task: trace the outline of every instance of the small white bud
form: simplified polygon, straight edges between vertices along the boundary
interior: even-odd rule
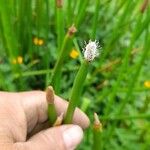
[[[89,40],[89,41],[88,45],[87,43],[84,49],[83,50],[84,54],[84,58],[88,61],[90,61],[95,60],[93,59],[99,55],[98,49],[99,47],[98,43],[99,44],[96,40],[94,41]]]

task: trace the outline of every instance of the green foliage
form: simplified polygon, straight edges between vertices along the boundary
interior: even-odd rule
[[[96,112],[100,115],[103,126],[103,131],[101,136],[103,145],[101,149],[130,150],[142,150],[140,149],[148,150],[150,146],[149,142],[150,140],[150,125],[149,121],[150,117],[150,93],[150,87],[146,86],[145,82],[150,80],[150,50],[149,46],[150,40],[149,32],[150,20],[150,6],[143,4],[147,1],[138,0],[134,1],[130,0],[78,0],[74,1],[70,0],[65,0],[61,8],[58,8],[53,0],[0,0],[0,86],[0,90],[15,91],[21,91],[35,89],[39,89],[44,90],[46,86],[50,83],[52,78],[56,80],[56,89],[58,85],[57,94],[68,100],[73,82],[81,61],[82,49],[84,46],[84,41],[93,40],[97,39],[102,47],[100,51],[101,55],[93,62],[88,74],[82,93],[81,99],[82,103],[80,105],[92,120],[93,113]],[[78,149],[91,149],[93,143],[91,128],[85,131],[85,137]],[[73,23],[77,29],[77,33],[65,44],[65,40],[68,29]],[[68,56],[72,49],[76,49],[81,55],[75,59]],[[58,68],[54,67],[60,55],[63,59]],[[57,77],[53,76],[56,68],[56,73],[60,72]],[[21,56],[22,60],[18,57]]]

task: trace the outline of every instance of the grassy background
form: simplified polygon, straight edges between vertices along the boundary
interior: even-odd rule
[[[103,124],[103,130],[102,139],[103,149],[112,149],[119,150],[123,149],[130,150],[148,150],[150,146],[150,105],[150,96],[149,87],[145,82],[150,80],[150,49],[149,45],[150,41],[150,8],[148,5],[148,0],[138,0],[134,1],[128,0],[78,0],[74,1],[70,0],[64,0],[62,7],[57,7],[53,0],[0,0],[0,90],[15,91],[20,91],[36,89],[44,90],[46,86],[50,83],[50,79],[52,71],[57,60],[66,34],[69,27],[73,24],[77,27],[77,32],[73,38],[67,44],[66,51],[70,52],[73,48],[81,55],[74,59],[67,55],[61,69],[61,76],[58,80],[60,88],[58,95],[68,99],[72,84],[80,63],[82,55],[82,49],[84,46],[84,41],[93,40],[98,40],[102,48],[100,57],[92,63],[84,88],[80,106],[88,115],[92,121],[94,112],[98,113]],[[93,142],[91,129],[87,129],[84,140],[78,149],[90,149]]]

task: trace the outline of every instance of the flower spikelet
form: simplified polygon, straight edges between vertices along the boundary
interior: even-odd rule
[[[84,58],[88,61],[89,61],[89,62],[94,60],[95,58],[95,57],[99,56],[98,48],[100,47],[98,42],[96,40],[94,41],[89,40],[89,41],[88,45],[87,43],[84,49],[83,50],[84,54]]]

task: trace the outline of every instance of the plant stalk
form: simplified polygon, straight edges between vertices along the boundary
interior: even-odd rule
[[[83,84],[86,78],[88,71],[89,66],[89,62],[85,60],[84,60],[81,65],[74,81],[72,90],[70,98],[69,104],[66,115],[64,123],[68,124],[71,123],[72,123],[73,116],[76,106],[79,104],[81,92],[83,87]]]
[[[102,125],[99,120],[98,116],[95,112],[94,114],[94,118],[93,133],[93,150],[101,150],[102,148],[101,149],[102,146],[101,140],[102,141],[101,139],[102,137],[101,138],[102,134]]]
[[[52,87],[50,86],[49,86],[46,91],[46,97],[48,104],[48,117],[50,125],[53,125],[55,122],[57,118],[57,114],[54,103],[54,92]]]

